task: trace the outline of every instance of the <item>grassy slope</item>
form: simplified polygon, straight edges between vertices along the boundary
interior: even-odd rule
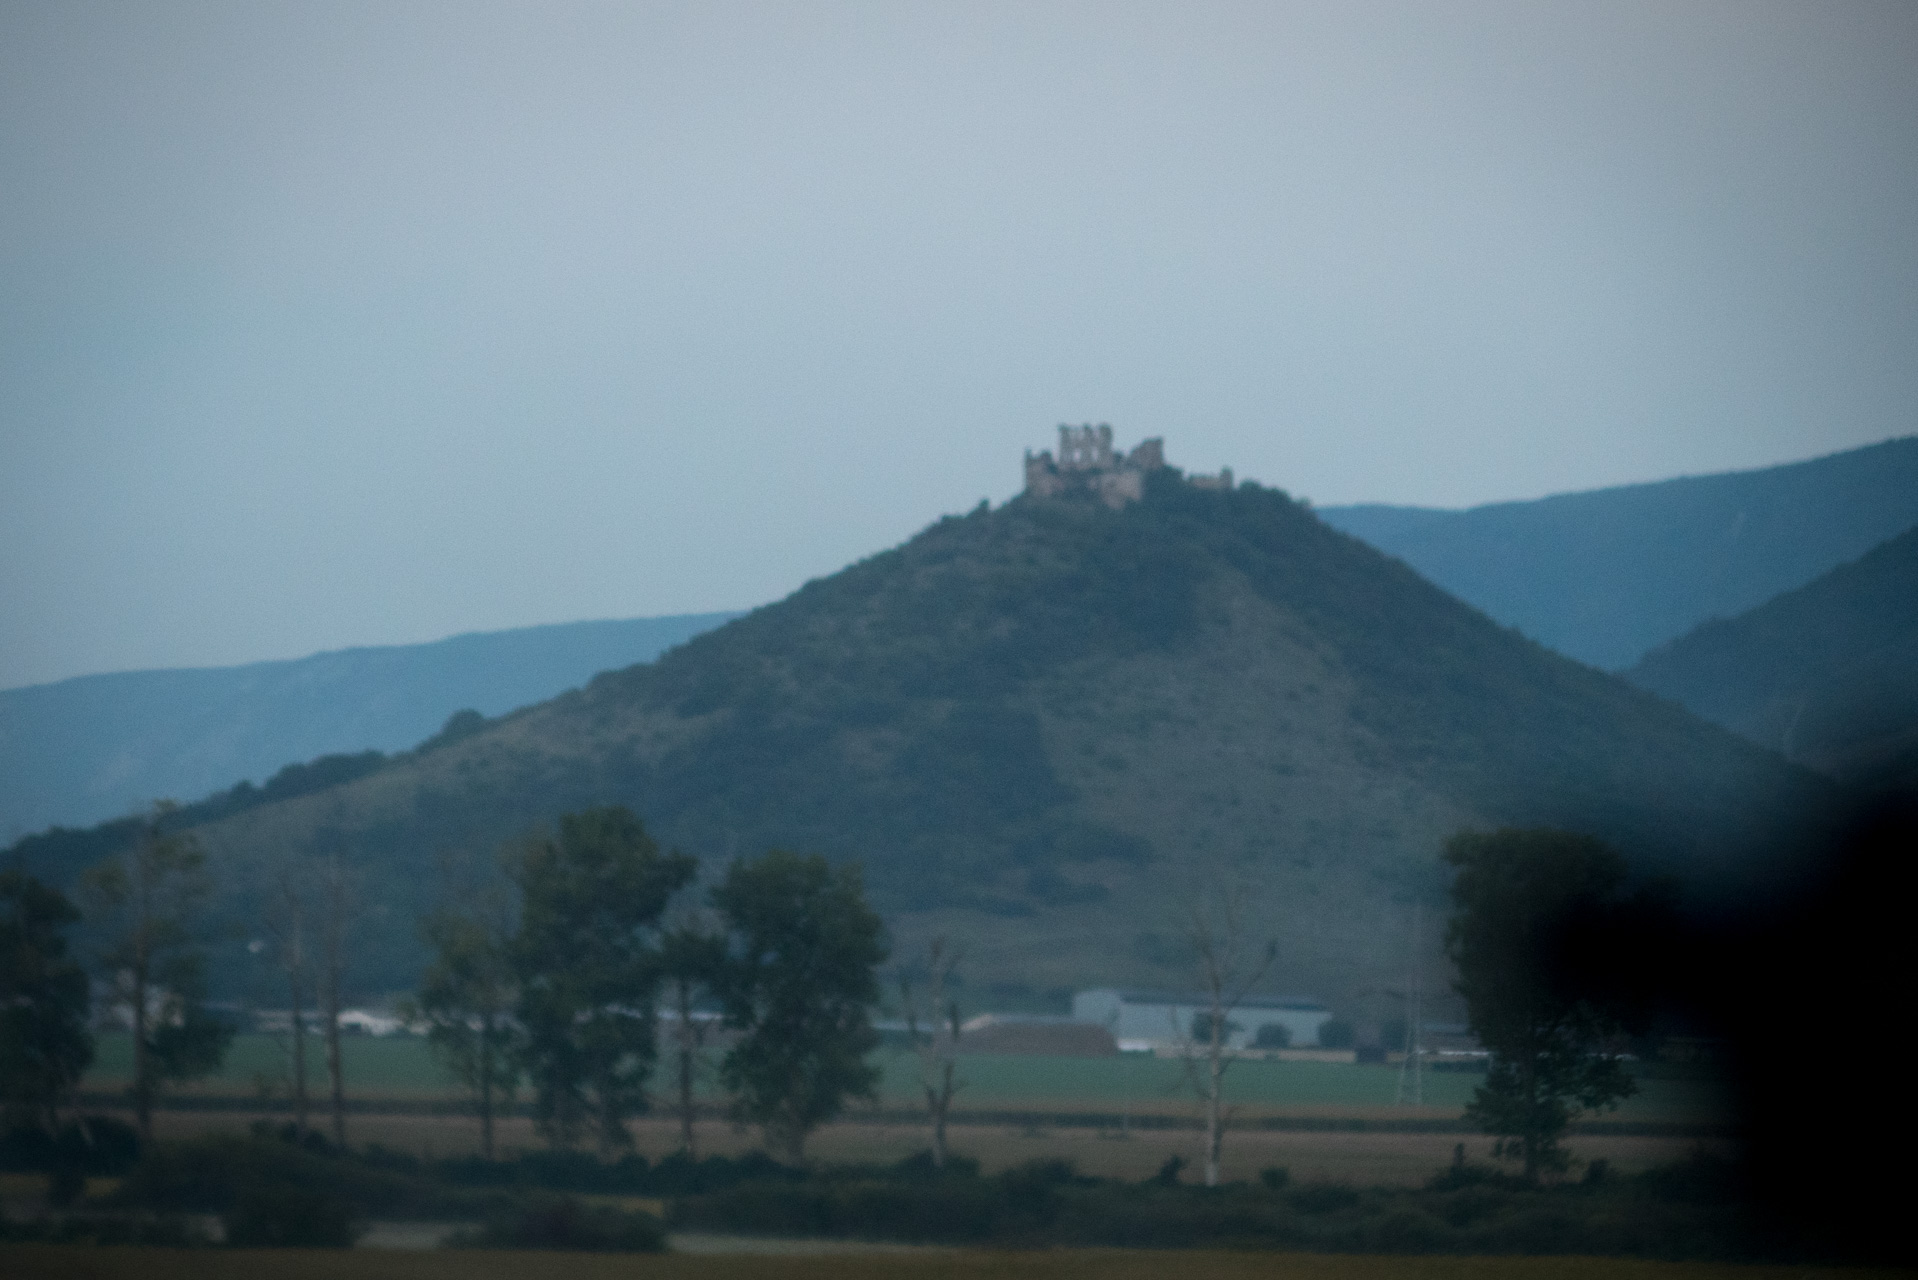
[[[571,808],[620,801],[709,865],[777,843],[861,860],[905,956],[936,931],[965,941],[975,1008],[1091,984],[1183,981],[1172,944],[1180,900],[1205,881],[1233,881],[1255,922],[1282,940],[1279,986],[1343,998],[1403,974],[1403,902],[1435,890],[1437,844],[1460,824],[1553,823],[1601,832],[1651,863],[1680,868],[1729,867],[1758,837],[1824,800],[1818,780],[1652,697],[1510,633],[1274,491],[1205,492],[1170,483],[1122,513],[1070,502],[1019,502],[938,523],[917,537],[671,652],[347,785],[244,812],[203,829],[235,916],[244,920],[274,858],[338,848],[365,874],[370,913],[356,935],[363,982],[401,986],[418,970],[412,921],[443,887],[436,863],[486,855],[505,837]],[[244,930],[225,955],[238,969]]]

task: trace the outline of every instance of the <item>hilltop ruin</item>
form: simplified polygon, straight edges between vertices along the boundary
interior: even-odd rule
[[[1112,428],[1108,424],[1072,426],[1061,424],[1058,429],[1060,438],[1057,458],[1050,450],[1025,453],[1025,493],[1038,499],[1074,492],[1091,493],[1114,510],[1143,497],[1146,474],[1166,468],[1162,438],[1147,438],[1123,456],[1114,449]],[[1196,487],[1230,490],[1234,485],[1231,468],[1224,468],[1218,476],[1193,475],[1187,481]]]

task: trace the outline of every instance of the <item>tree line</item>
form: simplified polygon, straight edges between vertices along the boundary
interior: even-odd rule
[[[661,848],[631,811],[611,806],[561,816],[555,831],[523,838],[501,852],[501,875],[430,915],[421,926],[433,957],[405,1013],[476,1102],[484,1157],[495,1156],[495,1119],[525,1088],[538,1134],[558,1149],[590,1145],[607,1155],[632,1145],[626,1122],[650,1109],[664,1049],[668,1106],[680,1122],[680,1147],[694,1155],[697,1085],[714,1025],[730,1034],[716,1071],[733,1120],[760,1127],[769,1149],[799,1162],[809,1133],[875,1089],[877,970],[889,952],[883,924],[866,902],[858,868],[777,849],[732,863],[702,893],[695,858]],[[1490,1054],[1489,1069],[1468,1110],[1533,1180],[1566,1164],[1560,1138],[1578,1112],[1609,1109],[1634,1089],[1620,1046],[1644,1013],[1644,996],[1605,980],[1612,943],[1659,924],[1655,898],[1628,892],[1625,862],[1596,840],[1559,831],[1505,831],[1454,836],[1444,854],[1454,873],[1447,949],[1472,1030]],[[205,1005],[205,962],[193,921],[207,890],[203,856],[188,833],[168,829],[165,805],[144,820],[133,846],[83,876],[80,891],[96,912],[100,992],[129,1023],[132,1063],[128,1098],[143,1139],[162,1088],[218,1069],[235,1028]],[[89,1021],[95,989],[65,936],[80,914],[63,894],[18,871],[0,872],[0,1099],[11,1123],[54,1131],[94,1053]],[[305,1008],[314,1001],[326,1047],[335,1143],[345,1143],[345,1092],[338,1028],[352,890],[335,858],[303,878],[285,870],[267,922],[290,1001],[296,1131],[307,1132]],[[1250,948],[1246,922],[1232,911],[1195,914],[1191,937],[1211,1009],[1191,1048],[1206,1113],[1205,1182],[1217,1184],[1223,1135],[1224,1027],[1237,1004],[1272,964],[1273,944]],[[902,975],[898,993],[919,1058],[937,1166],[944,1166],[960,1015],[948,992],[960,954],[934,943],[924,1004]]]
[[[735,1120],[760,1126],[769,1147],[797,1161],[810,1132],[877,1085],[871,1013],[879,998],[877,968],[888,953],[883,923],[867,904],[858,868],[778,849],[732,863],[702,896],[693,857],[660,848],[631,811],[614,806],[562,816],[555,831],[507,847],[500,881],[434,913],[422,924],[433,958],[407,1011],[454,1074],[476,1097],[487,1158],[492,1158],[495,1114],[526,1085],[538,1133],[560,1149],[590,1142],[605,1153],[631,1145],[625,1122],[648,1109],[661,1042],[670,1045],[674,1106],[691,1150],[696,1078],[709,1025],[720,1021],[734,1036],[717,1069]],[[236,1028],[207,1005],[205,956],[196,916],[208,893],[203,854],[188,833],[167,829],[167,805],[145,818],[131,847],[87,873],[79,887],[98,934],[98,992],[129,1024],[132,1060],[128,1096],[141,1139],[150,1138],[154,1105],[165,1086],[218,1071]],[[25,873],[0,871],[0,1101],[7,1123],[55,1133],[95,1053],[91,1025],[96,988],[66,936],[81,914],[68,896]],[[296,1127],[306,1133],[306,1011],[317,990],[317,1023],[325,1038],[336,1142],[345,1142],[339,1013],[352,889],[334,858],[308,876],[285,869],[265,922],[289,992]]]
[[[128,1099],[142,1140],[151,1136],[151,1114],[160,1090],[170,1082],[203,1076],[219,1068],[235,1028],[206,1005],[205,956],[194,924],[207,890],[203,854],[188,834],[166,829],[173,807],[163,803],[139,821],[130,848],[87,871],[80,886],[101,940],[95,963],[109,1005],[124,1012],[131,1032],[132,1072]],[[62,1113],[95,1055],[90,1025],[94,993],[86,966],[69,948],[66,931],[80,921],[80,912],[65,895],[22,871],[0,871],[0,1105],[9,1124],[58,1132]]]
[[[696,859],[660,848],[633,813],[614,806],[563,816],[555,833],[527,839],[504,855],[505,884],[435,913],[425,925],[434,956],[412,1009],[453,1074],[473,1093],[480,1114],[483,1153],[491,1159],[495,1113],[526,1082],[537,1132],[558,1148],[590,1141],[605,1153],[631,1145],[625,1121],[645,1111],[662,1041],[670,1047],[673,1103],[687,1150],[694,1144],[694,1088],[711,1006],[735,1038],[717,1067],[734,1120],[759,1126],[769,1147],[797,1161],[812,1130],[839,1115],[850,1098],[871,1097],[879,1075],[867,1058],[879,1042],[870,1015],[880,996],[876,969],[888,954],[883,924],[867,904],[857,867],[777,849],[732,863],[703,896],[695,893]]]

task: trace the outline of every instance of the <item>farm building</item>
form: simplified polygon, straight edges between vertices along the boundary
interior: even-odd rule
[[[1151,1047],[1207,1037],[1205,1019],[1211,1003],[1201,994],[1097,989],[1076,993],[1073,1002],[1073,1019],[1106,1027],[1122,1049]],[[1247,997],[1238,1003],[1227,1018],[1225,1044],[1233,1049],[1317,1046],[1321,1028],[1333,1018],[1330,1009],[1312,997]]]

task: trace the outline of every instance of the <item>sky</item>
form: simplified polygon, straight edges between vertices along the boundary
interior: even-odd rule
[[[107,3],[0,0],[0,689],[107,670],[227,664],[540,623],[751,607],[898,542],[940,516],[1018,492],[1023,450],[1052,444],[1059,422],[1111,422],[1121,444],[1162,435],[1175,465],[1247,475],[1326,505],[1368,500],[1449,507],[1795,460],[1918,431],[1918,13],[1909,3],[1658,0],[1646,3],[866,3]]]

